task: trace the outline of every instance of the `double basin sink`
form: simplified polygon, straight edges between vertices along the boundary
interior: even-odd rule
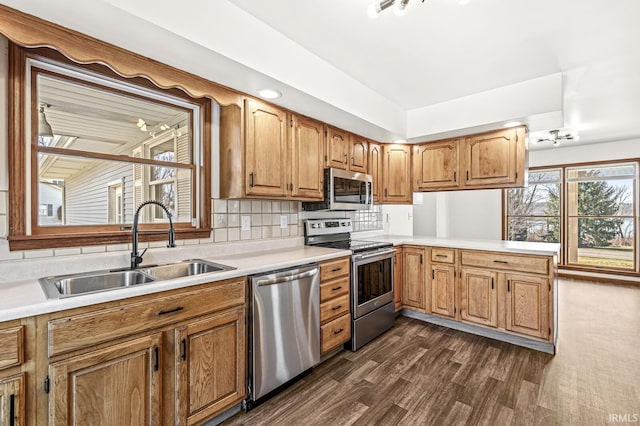
[[[101,271],[55,276],[40,278],[39,281],[47,298],[56,299],[91,293],[130,287],[165,280],[236,269],[237,268],[199,259],[194,259],[170,264],[145,266],[133,270],[129,269]]]

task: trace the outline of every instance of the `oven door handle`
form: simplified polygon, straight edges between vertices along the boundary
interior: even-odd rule
[[[382,256],[392,255],[396,252],[393,248],[388,250],[384,250],[378,251],[368,254],[359,254],[353,255],[353,259],[354,261],[358,261],[375,257]]]

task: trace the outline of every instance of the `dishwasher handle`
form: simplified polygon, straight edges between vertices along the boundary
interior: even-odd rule
[[[277,284],[299,280],[305,278],[311,277],[319,273],[319,268],[316,267],[307,271],[295,274],[273,278],[265,279],[257,279],[257,286],[264,286]]]

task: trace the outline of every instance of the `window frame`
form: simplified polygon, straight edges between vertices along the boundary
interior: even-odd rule
[[[640,231],[638,227],[640,220],[640,191],[640,176],[640,158],[615,159],[614,160],[556,164],[545,166],[530,167],[529,171],[561,169],[561,188],[560,195],[561,223],[560,242],[561,250],[558,260],[558,267],[571,273],[571,271],[591,273],[606,273],[615,275],[640,277]],[[572,168],[581,168],[610,166],[624,164],[635,164],[636,169],[635,182],[633,190],[634,201],[633,205],[634,245],[634,269],[606,267],[588,266],[577,264],[569,264],[568,259],[568,252],[566,245],[568,240],[567,229],[569,217],[568,201],[566,195],[569,182],[567,178],[567,169]],[[502,239],[506,240],[508,236],[508,192],[510,188],[505,188],[502,192]]]
[[[192,138],[190,167],[193,184],[199,187],[198,196],[193,199],[192,216],[198,215],[197,223],[176,223],[176,239],[196,239],[209,238],[211,233],[210,217],[211,177],[212,101],[207,98],[194,98],[181,90],[163,88],[142,77],[122,77],[100,63],[81,64],[67,58],[53,48],[25,48],[10,42],[9,49],[9,88],[10,122],[14,124],[9,127],[9,175],[11,187],[9,194],[9,250],[20,250],[98,245],[125,243],[131,241],[131,232],[118,224],[45,227],[37,226],[37,186],[39,179],[33,177],[34,170],[28,171],[31,164],[36,164],[38,152],[62,155],[82,156],[83,151],[40,146],[37,150],[33,148],[37,133],[37,119],[28,120],[35,109],[33,95],[29,93],[29,87],[35,80],[35,74],[31,74],[31,81],[27,81],[27,61],[31,59],[51,61],[87,71],[111,79],[139,87],[143,90],[166,93],[170,96],[198,106],[200,111],[198,123],[190,123],[191,128],[200,127],[198,138]],[[165,223],[141,224],[140,229],[159,231],[140,234],[140,241],[158,241],[166,238]],[[140,164],[176,167],[175,163],[139,158],[127,162]],[[121,161],[121,157],[116,155],[93,153],[92,158]],[[193,158],[193,144],[199,144],[199,158]],[[28,134],[32,138],[27,141]]]

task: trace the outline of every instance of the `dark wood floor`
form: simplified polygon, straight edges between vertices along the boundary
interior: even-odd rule
[[[625,419],[614,415],[625,415],[631,420],[640,413],[640,287],[629,287],[564,280],[560,284],[560,335],[558,352],[555,356],[401,317],[392,330],[357,352],[344,351],[314,369],[313,373],[283,392],[248,413],[242,412],[227,421],[224,425],[456,425],[589,425],[622,424],[613,420]]]

